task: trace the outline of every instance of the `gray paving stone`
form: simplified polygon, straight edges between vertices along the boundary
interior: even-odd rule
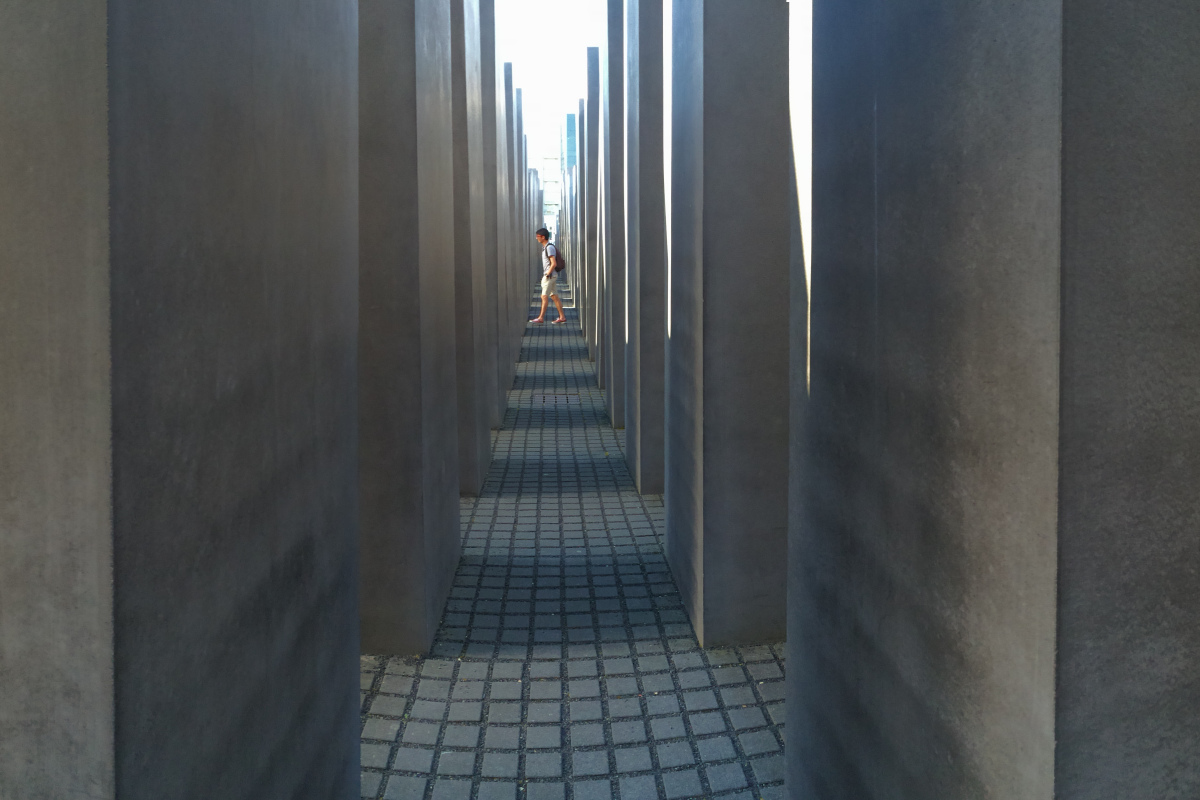
[[[386,789],[384,795],[384,800],[424,800],[426,791],[427,779],[395,775],[390,775],[387,779]]]
[[[389,675],[384,677],[379,691],[386,694],[406,695],[411,692],[413,685],[413,679],[409,676]]]
[[[572,725],[570,729],[571,745],[575,747],[597,746],[605,744],[605,739],[603,726],[599,724],[583,724],[579,725]]]
[[[652,768],[650,751],[648,747],[623,748],[615,750],[616,766],[617,772],[622,773],[647,771]]]
[[[481,728],[477,725],[449,725],[446,729],[443,744],[448,747],[469,748],[477,747]]]
[[[528,705],[527,721],[531,723],[558,723],[561,719],[561,704],[554,702],[533,702]]]
[[[405,698],[385,695],[377,695],[372,699],[369,708],[371,714],[396,717],[401,717],[404,715],[408,702]]]
[[[576,751],[572,753],[572,773],[577,776],[587,776],[604,775],[609,773],[609,753],[605,750],[597,751]]]
[[[478,795],[478,800],[516,800],[517,792],[517,784],[506,782],[484,782],[480,784]]]
[[[438,758],[437,774],[442,775],[473,775],[475,770],[475,755],[473,751],[442,751]]]
[[[663,740],[686,737],[686,730],[682,719],[678,717],[652,719],[650,722],[652,734],[655,740]]]
[[[656,750],[659,765],[666,769],[694,764],[695,759],[690,742],[684,741],[676,741],[657,745]]]
[[[693,797],[701,795],[702,791],[699,775],[695,770],[690,769],[681,771],[667,772],[662,775],[663,784],[666,798],[673,800],[680,798]]]
[[[401,747],[396,750],[396,755],[391,768],[396,771],[419,772],[429,773],[431,769],[434,755],[434,750]]]
[[[658,695],[646,697],[647,709],[648,714],[652,716],[667,714],[677,714],[681,711],[678,699],[675,695]]]
[[[736,758],[736,753],[732,741],[726,736],[698,740],[696,744],[702,762],[717,762]]]
[[[784,780],[786,767],[782,756],[772,756],[764,758],[751,760],[755,780],[760,784],[766,784]]]
[[[644,722],[640,720],[611,723],[611,730],[612,741],[616,744],[620,744],[637,743],[646,741],[646,731]]]
[[[516,778],[518,774],[518,757],[516,753],[484,753],[481,776],[491,778]]]
[[[411,721],[406,724],[402,737],[403,742],[411,744],[421,744],[432,745],[436,744],[440,733],[440,724]]]
[[[439,778],[435,782],[430,800],[469,800],[471,794],[472,782],[468,780],[446,779]]]
[[[622,778],[619,783],[621,800],[658,800],[658,788],[654,778],[649,776],[638,776],[636,777]]]
[[[526,785],[526,796],[528,800],[564,800],[565,796],[565,784],[557,782],[551,783],[532,782]]]
[[[388,745],[363,743],[361,746],[361,765],[365,767],[381,768],[386,768],[390,752],[390,746]]]
[[[694,735],[698,736],[725,731],[727,726],[721,714],[716,712],[689,715],[689,721]]]
[[[755,756],[778,751],[780,747],[773,734],[768,730],[760,730],[739,735],[739,741],[742,750],[748,756]]]
[[[509,749],[514,750],[519,749],[520,729],[515,727],[509,727],[487,726],[483,745],[488,749]]]
[[[393,741],[398,736],[401,721],[389,719],[372,717],[367,719],[362,732],[362,739],[367,740],[380,740]]]
[[[419,700],[414,702],[410,713],[412,717],[419,719],[430,720],[441,720],[445,715],[448,703],[444,702]]]
[[[744,788],[748,785],[746,780],[744,768],[741,764],[736,762],[727,764],[709,765],[704,768],[706,777],[712,792],[721,792]]]
[[[532,749],[560,749],[562,745],[562,731],[561,726],[555,725],[529,726],[526,731],[526,747]]]
[[[612,800],[612,791],[610,782],[606,780],[600,781],[577,781],[573,782],[573,794],[574,800]]]
[[[547,778],[562,777],[562,756],[560,752],[537,752],[535,753],[527,753],[525,757],[525,773],[527,778]]]

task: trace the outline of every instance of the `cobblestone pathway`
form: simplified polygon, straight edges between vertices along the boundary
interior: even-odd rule
[[[667,567],[660,540],[664,517],[661,497],[640,497],[623,462],[618,435],[610,426],[577,323],[564,326],[529,326],[504,426],[495,439],[493,464],[482,496],[462,501],[464,553],[433,652],[425,660],[362,656],[362,797],[392,800],[646,800],[689,797],[782,798],[783,646],[700,650]]]

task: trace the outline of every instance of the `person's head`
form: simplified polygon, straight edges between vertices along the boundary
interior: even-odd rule
[[[540,228],[535,232],[535,236],[539,244],[543,245],[547,244],[550,238],[550,234],[548,230],[544,228]]]

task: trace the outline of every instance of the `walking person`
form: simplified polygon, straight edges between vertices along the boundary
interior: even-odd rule
[[[556,290],[557,269],[561,261],[556,246],[549,241],[550,234],[546,228],[541,228],[536,231],[535,235],[538,242],[543,247],[542,258],[544,271],[541,283],[541,311],[538,317],[530,321],[535,324],[543,323],[550,299],[552,298],[558,311],[558,319],[554,320],[552,324],[562,324],[567,322],[561,300]]]

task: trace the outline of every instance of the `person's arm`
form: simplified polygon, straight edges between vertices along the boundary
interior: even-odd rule
[[[549,270],[544,274],[548,277],[554,273],[557,268],[558,262],[558,258],[557,247],[555,247],[553,254],[549,256]]]

